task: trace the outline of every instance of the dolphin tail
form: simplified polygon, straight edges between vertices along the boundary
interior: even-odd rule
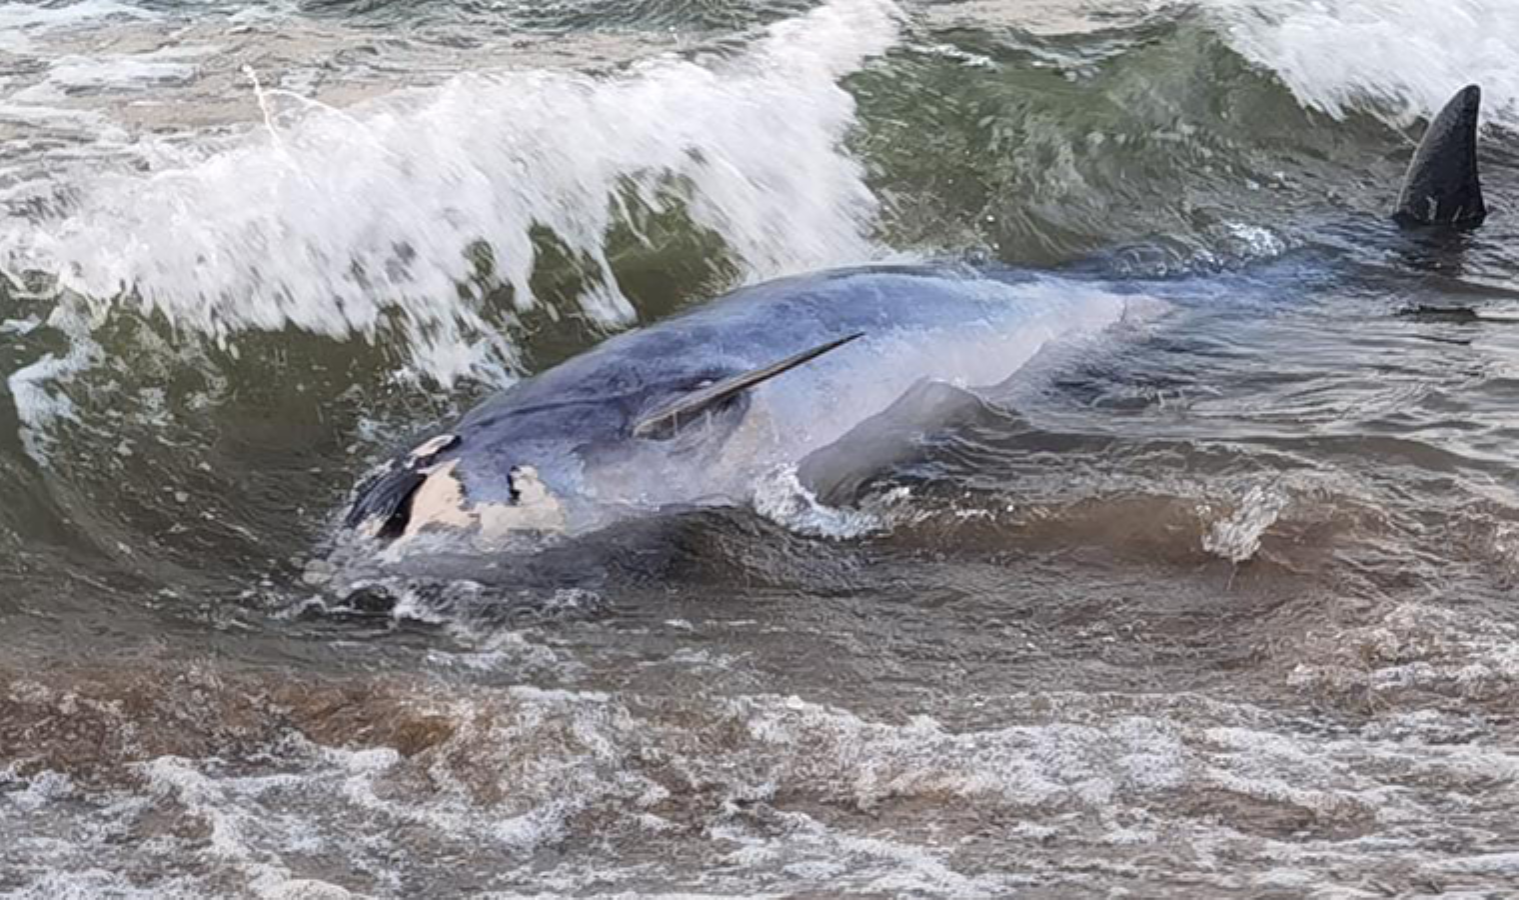
[[[1430,123],[1411,161],[1393,219],[1403,226],[1474,226],[1482,222],[1487,213],[1479,181],[1477,159],[1477,128],[1481,93],[1478,86],[1470,85],[1459,91]]]

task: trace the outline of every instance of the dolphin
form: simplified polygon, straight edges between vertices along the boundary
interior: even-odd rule
[[[1001,384],[1057,347],[1102,340],[1115,327],[1206,295],[1185,278],[1134,283],[1079,269],[1046,272],[963,264],[862,267],[791,277],[746,287],[664,321],[610,338],[579,356],[510,386],[476,406],[450,427],[403,451],[360,484],[344,523],[362,536],[402,544],[429,532],[465,533],[487,543],[523,533],[584,533],[640,511],[695,504],[741,502],[760,477],[794,478],[797,488],[831,496],[829,488],[861,481],[848,464],[879,465],[892,459],[838,450],[848,436],[953,419],[985,388]],[[1433,118],[1413,156],[1392,219],[1405,228],[1465,228],[1480,224],[1487,212],[1477,174],[1476,139],[1480,90],[1465,87]]]

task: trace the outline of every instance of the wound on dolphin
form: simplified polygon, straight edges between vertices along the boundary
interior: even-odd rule
[[[1480,225],[1487,213],[1478,176],[1477,137],[1481,92],[1479,86],[1471,85],[1459,91],[1430,122],[1411,160],[1393,218],[1399,225],[1469,227]]]

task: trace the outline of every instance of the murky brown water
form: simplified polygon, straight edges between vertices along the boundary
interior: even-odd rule
[[[1482,48],[1519,35],[1511,14],[1472,5],[1438,17],[1406,4],[945,4],[481,6],[93,4],[0,7],[0,255],[18,283],[0,286],[0,895],[26,898],[263,896],[1510,897],[1519,883],[1519,616],[1511,599],[1519,555],[1514,272],[1519,271],[1512,65]],[[517,373],[543,370],[635,319],[651,322],[749,279],[890,255],[929,258],[970,252],[1041,268],[1098,257],[1166,291],[1199,285],[1162,315],[1050,355],[841,510],[762,484],[748,503],[634,520],[523,558],[443,554],[394,570],[332,552],[337,516],[364,469]],[[1488,225],[1451,243],[1400,238],[1382,221],[1418,127],[1458,78],[1485,82]],[[1421,77],[1390,78],[1390,46],[1418,51]],[[1477,308],[1483,317],[1399,314],[1423,306]],[[259,73],[274,135],[240,66]]]

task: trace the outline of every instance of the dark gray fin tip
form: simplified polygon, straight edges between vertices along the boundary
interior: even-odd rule
[[[863,333],[855,333],[803,351],[774,363],[724,379],[692,393],[642,416],[632,427],[634,437],[651,438],[675,433],[683,426],[741,393],[863,336]]]
[[[1477,156],[1477,137],[1481,92],[1477,85],[1469,85],[1458,92],[1430,122],[1409,166],[1393,218],[1401,225],[1470,227],[1480,224],[1487,214],[1479,179]]]

